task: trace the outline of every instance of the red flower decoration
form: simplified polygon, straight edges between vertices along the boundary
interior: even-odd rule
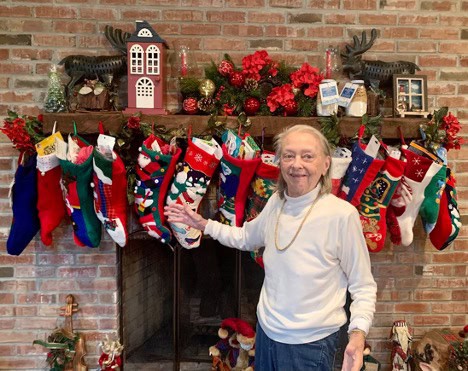
[[[263,51],[257,51],[253,54],[247,56],[242,59],[243,75],[244,73],[245,78],[250,78],[256,81],[260,81],[263,75],[276,76],[277,72],[277,63],[273,62],[266,51],[262,50]]]
[[[450,113],[443,117],[440,127],[441,130],[445,130],[446,134],[442,144],[447,150],[454,149],[460,149],[460,147],[464,142],[463,138],[457,136],[457,135],[461,128],[460,124],[456,116]]]
[[[293,92],[291,84],[285,84],[278,87],[273,88],[271,92],[267,98],[267,104],[270,109],[270,112],[274,112],[280,107],[284,107],[292,104],[292,101],[294,101],[295,96]]]
[[[13,146],[21,152],[26,152],[35,153],[35,146],[26,128],[26,123],[25,119],[18,117],[12,120],[6,119],[5,118],[3,126],[0,130],[8,137],[13,144]]]
[[[140,127],[140,121],[141,121],[140,117],[136,116],[130,116],[127,122],[127,127],[130,129],[139,129]]]
[[[318,92],[318,87],[320,83],[323,79],[323,75],[321,75],[319,69],[311,66],[307,63],[303,63],[300,69],[290,74],[290,78],[292,83],[294,87],[300,89],[305,88],[304,95],[312,98],[316,96]]]

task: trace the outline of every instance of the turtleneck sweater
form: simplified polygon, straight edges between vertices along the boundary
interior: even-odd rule
[[[358,328],[368,333],[375,312],[376,292],[376,284],[371,273],[370,260],[357,210],[349,203],[330,194],[319,195],[320,186],[306,194],[298,197],[289,197],[286,193],[282,200],[277,193],[272,195],[262,211],[254,220],[247,222],[241,227],[231,227],[212,220],[208,221],[205,232],[224,245],[246,251],[252,251],[265,245],[263,256],[265,276],[257,308],[258,321],[269,338],[276,341],[289,344],[301,344],[319,340],[337,331],[347,320],[344,308],[346,300],[346,291],[349,290],[352,299],[349,331]],[[318,196],[319,198],[301,228],[299,228],[311,205]],[[292,241],[297,232],[297,237],[290,247],[281,251],[275,247],[284,248]]]

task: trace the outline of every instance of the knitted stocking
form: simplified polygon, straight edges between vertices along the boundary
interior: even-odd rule
[[[37,181],[38,199],[37,206],[41,229],[40,233],[42,242],[47,246],[52,245],[52,232],[62,221],[65,217],[66,213],[66,208],[63,199],[63,193],[61,185],[62,172],[59,161],[55,153],[37,157]]]
[[[261,157],[261,162],[255,170],[255,174],[250,184],[250,188],[249,195],[247,199],[246,214],[246,220],[249,221],[255,218],[263,209],[266,203],[273,193],[275,189],[276,182],[280,171],[278,166],[272,163],[265,162],[265,155],[268,156],[274,155],[272,152],[264,151]]]
[[[186,153],[182,164],[178,170],[165,203],[169,205],[173,203],[186,204],[190,205],[191,209],[196,212],[210,182],[213,174],[219,163],[222,154],[222,150],[218,143],[213,139],[209,141],[202,140],[198,138],[194,138],[193,140],[189,139]],[[199,246],[202,235],[201,231],[192,228],[182,223],[170,223],[170,226],[179,243],[186,248],[194,248]]]
[[[370,252],[377,252],[382,250],[384,246],[386,235],[386,217],[387,207],[403,174],[406,163],[393,157],[387,157],[383,167],[372,184],[365,190],[358,208],[360,215],[361,222],[368,249]]]
[[[21,154],[18,160],[19,164],[15,174],[14,183],[11,189],[12,208],[13,218],[6,246],[8,254],[17,256],[21,254],[37,233],[40,227],[40,222],[38,217],[37,202],[37,187],[36,164],[36,154],[32,155],[21,164],[24,154]]]
[[[332,157],[331,167],[330,171],[332,183],[332,189],[331,194],[338,195],[342,184],[343,178],[352,160],[352,157]]]
[[[175,171],[176,165],[181,153],[181,149],[179,147],[174,154],[170,153],[169,145],[155,135],[151,134],[142,144],[136,167],[136,185],[134,193],[135,199],[135,210],[139,217],[140,223],[146,230],[150,236],[160,239],[163,243],[170,242],[172,234],[170,230],[165,226],[166,218],[163,212],[164,204],[168,189]]]
[[[75,243],[81,246],[95,247],[99,246],[101,238],[101,223],[97,217],[94,209],[93,194],[91,186],[93,171],[93,158],[92,154],[93,150],[93,146],[81,147],[80,153],[75,157],[76,163],[66,160],[60,159],[60,163],[63,173],[63,184],[66,191],[65,196],[65,202],[67,206],[67,211],[71,218],[73,226]]]
[[[346,171],[341,188],[337,196],[346,200],[356,207],[360,203],[360,199],[365,190],[372,182],[383,165],[384,161],[373,157],[367,154],[362,147],[363,147],[359,139],[353,146],[352,153],[352,159]]]
[[[446,176],[447,170],[446,166],[442,166],[432,179],[428,186],[426,188],[424,194],[424,199],[422,203],[419,211],[425,231],[429,234],[434,228],[437,221],[438,216],[440,208],[440,200],[444,190],[446,183]]]
[[[250,183],[261,160],[260,158],[248,160],[236,158],[228,154],[228,151],[225,144],[222,145],[223,156],[220,162],[221,166],[220,177],[220,183],[218,197],[219,218],[222,223],[235,226],[242,226],[244,219],[245,206]]]
[[[94,207],[96,215],[103,225],[105,229],[115,243],[122,247],[126,245],[128,235],[126,226],[127,218],[126,206],[127,200],[127,182],[125,165],[119,156],[114,151],[112,154],[112,160],[105,156],[95,147],[93,155],[93,184],[94,190],[93,194],[94,198]]]
[[[457,205],[457,198],[455,186],[455,179],[449,168],[447,168],[447,176],[446,185],[441,198],[440,205],[440,209],[436,225],[429,235],[431,242],[436,249],[443,250],[451,244],[458,235],[460,227],[461,227],[460,216]]]
[[[438,164],[427,158],[418,155],[408,150],[403,150],[405,156],[407,160],[407,165],[405,169],[404,178],[406,183],[411,190],[412,198],[406,205],[402,214],[396,217],[397,222],[400,229],[401,239],[401,244],[405,246],[410,245],[413,240],[413,226],[424,198],[424,193],[426,188],[434,176],[442,167],[442,165]]]

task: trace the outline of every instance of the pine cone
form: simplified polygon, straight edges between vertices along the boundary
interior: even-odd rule
[[[198,101],[197,105],[200,110],[205,112],[209,112],[213,109],[214,105],[214,101],[213,98],[207,97],[206,98],[202,98]]]
[[[247,78],[245,81],[244,85],[244,89],[247,91],[252,91],[257,89],[258,87],[258,83],[256,80],[251,78]]]

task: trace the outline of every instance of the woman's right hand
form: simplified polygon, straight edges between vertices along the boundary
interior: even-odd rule
[[[188,204],[183,205],[175,203],[164,207],[164,214],[167,218],[168,222],[173,223],[180,223],[185,224],[191,227],[199,230],[204,231],[206,225],[208,221],[199,214],[193,211]]]

